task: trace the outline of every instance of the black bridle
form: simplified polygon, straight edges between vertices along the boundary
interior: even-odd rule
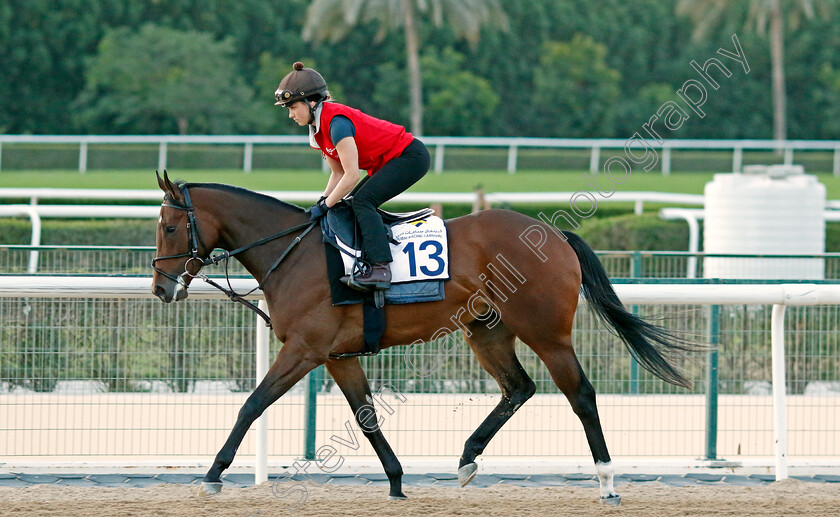
[[[185,278],[200,278],[212,286],[222,291],[232,300],[242,304],[254,311],[263,318],[267,326],[271,327],[270,317],[245,297],[262,288],[270,274],[274,271],[291,251],[316,225],[317,221],[308,222],[269,236],[231,251],[227,251],[211,257],[203,258],[199,255],[198,249],[199,237],[193,206],[189,194],[188,185],[184,184],[180,189],[184,197],[184,205],[167,203],[165,199],[161,206],[187,211],[187,228],[189,251],[173,255],[153,257],[151,264],[151,268],[158,273],[174,281],[184,289],[188,288]],[[242,252],[295,232],[300,230],[304,230],[286,249],[270,267],[257,287],[244,294],[236,293],[230,284],[229,267],[229,258]],[[225,277],[229,288],[223,287],[200,272],[201,267],[212,264],[217,264],[223,260],[225,261]],[[189,257],[184,266],[184,272],[176,277],[162,270],[156,266],[156,262],[163,260]],[[200,262],[199,269],[195,274],[189,273],[189,264],[195,260]]]

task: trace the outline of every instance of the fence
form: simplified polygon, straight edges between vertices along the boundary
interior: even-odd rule
[[[263,372],[278,342],[253,343],[264,328],[237,305],[206,298],[218,296],[202,286],[192,287],[190,302],[166,305],[151,299],[148,277],[0,277],[2,379],[5,393],[0,396],[0,454],[6,457],[212,455],[223,441],[248,391],[254,387],[255,355]],[[718,352],[683,364],[698,386],[688,391],[674,389],[635,367],[627,354],[583,306],[576,316],[575,342],[581,362],[596,388],[606,435],[615,457],[652,456],[737,460],[747,457],[777,455],[777,476],[786,476],[787,437],[792,457],[840,457],[840,338],[834,330],[840,317],[838,307],[817,305],[840,303],[838,285],[616,285],[621,298],[646,316],[664,318],[668,326],[701,340],[719,344]],[[363,362],[374,389],[393,386],[404,398],[387,398],[385,433],[401,456],[458,456],[463,441],[497,402],[498,390],[457,337],[426,344],[416,356],[433,375],[420,375],[405,362],[405,348],[390,349]],[[353,417],[330,380],[317,370],[266,413],[271,424],[257,444],[274,457],[309,455],[336,436],[351,440],[346,422]],[[587,456],[587,446],[578,422],[534,355],[522,343],[517,345],[521,361],[537,383],[538,393],[490,444],[487,455]],[[372,455],[365,443],[344,455]],[[786,305],[791,305],[788,330],[782,331]],[[248,440],[240,450],[242,455],[256,454]],[[263,474],[265,453],[258,451]]]
[[[9,169],[55,168],[62,169],[77,167],[81,173],[93,168],[165,168],[169,165],[185,168],[241,168],[245,173],[257,168],[315,168],[324,166],[313,153],[307,152],[308,140],[307,136],[197,136],[154,135],[138,136],[75,135],[0,135],[0,166]],[[456,149],[448,159],[452,168],[504,168],[511,174],[524,167],[543,169],[587,169],[595,173],[613,155],[623,155],[629,140],[613,139],[578,139],[467,137],[422,137],[433,153],[434,172],[443,172],[447,147]],[[840,177],[840,141],[711,140],[675,140],[646,142],[661,154],[660,170],[664,176],[677,169],[697,170],[698,157],[704,158],[706,170],[742,170],[743,165],[751,163],[774,163],[780,155],[785,165],[793,164],[794,152],[800,153],[796,160],[810,171],[825,171]],[[636,153],[640,150],[639,141],[634,141]],[[51,149],[54,158],[50,158],[44,149]],[[674,154],[685,154],[682,160]],[[279,145],[285,150],[277,152]]]
[[[45,274],[126,275],[148,275],[150,262],[154,255],[155,248],[150,246],[133,247],[129,246],[17,245],[0,245],[0,271],[6,274],[40,273]],[[765,258],[771,255],[749,255],[714,254],[667,251],[597,251],[598,255],[610,277],[615,279],[632,278],[660,281],[664,279],[689,279],[703,276],[705,258],[716,257]],[[815,255],[772,255],[774,257],[787,259],[794,261],[818,258],[825,262],[825,280],[840,280],[840,253],[826,253]],[[209,276],[223,275],[223,266],[208,266],[205,270]],[[246,273],[235,260],[229,265],[234,275]]]

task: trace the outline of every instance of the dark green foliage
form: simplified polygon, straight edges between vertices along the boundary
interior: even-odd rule
[[[42,230],[41,245],[98,245],[121,246],[155,246],[155,226],[150,220],[98,220],[46,220],[42,222]],[[2,218],[0,222],[0,243],[7,244],[30,244],[31,234],[31,226],[28,220],[20,219],[10,219]]]
[[[666,138],[770,138],[772,122],[768,37],[745,30],[737,12],[699,41],[691,41],[692,21],[675,13],[673,0],[604,1],[572,0],[536,0],[503,4],[510,30],[483,29],[479,45],[457,40],[451,29],[420,18],[421,57],[426,68],[427,134],[464,134],[480,136],[589,136],[629,138],[665,100],[677,100],[676,91],[686,80],[698,77],[688,63],[716,57],[731,65],[732,76],[720,80],[721,89],[709,91],[705,119],[694,115],[677,131],[661,135]],[[227,80],[248,90],[224,106],[230,115],[217,114],[215,123],[201,121],[223,106],[207,101],[205,113],[193,116],[189,132],[296,133],[299,129],[284,121],[284,114],[273,107],[272,90],[297,58],[316,64],[342,102],[405,124],[405,45],[401,32],[391,32],[376,40],[377,23],[359,24],[342,42],[307,43],[300,37],[309,0],[270,2],[251,0],[142,0],[6,0],[0,6],[0,123],[0,132],[36,134],[177,132],[175,124],[159,119],[155,125],[117,116],[78,117],[104,101],[97,94],[84,95],[86,67],[97,55],[105,35],[137,30],[147,24],[184,34],[204,33],[212,40],[211,47],[224,44],[231,64],[226,70]],[[837,108],[840,92],[835,75],[840,66],[840,8],[789,28],[785,38],[789,139],[840,139]],[[557,60],[553,50],[557,44],[579,49],[582,42],[605,51],[589,63]],[[718,48],[732,49],[731,34],[737,32],[752,71],[746,75],[738,64],[715,54]],[[152,53],[139,51],[125,59],[141,62]],[[581,79],[591,81],[597,88],[580,91]],[[464,124],[452,124],[452,116],[460,116]]]
[[[663,251],[686,250],[688,243],[688,229],[684,222],[672,221],[663,221],[654,213],[646,213],[640,216],[626,213],[626,209],[610,207],[600,208],[593,218],[582,221],[580,228],[574,229],[567,225],[557,225],[564,229],[571,229],[583,237],[592,248],[598,250],[618,250]],[[81,220],[75,221],[47,220],[42,223],[42,245],[103,245],[126,246],[154,246],[155,225],[146,220]],[[28,221],[21,219],[0,219],[0,242],[7,244],[29,244],[31,236],[31,226]],[[840,252],[840,223],[826,223],[826,252]],[[552,214],[558,206],[512,206],[517,211],[537,219],[539,213]],[[445,218],[452,218],[471,213],[471,205],[446,205]],[[389,203],[388,209],[399,212],[419,209],[423,206],[412,204]]]
[[[110,125],[121,133],[228,133],[253,126],[247,118],[255,112],[248,109],[252,102],[253,92],[238,76],[233,56],[234,42],[232,37],[216,42],[212,34],[192,31],[187,32],[146,24],[137,31],[121,28],[107,31],[100,42],[97,55],[89,60],[86,69],[86,87],[76,104],[80,109],[81,125]]]
[[[576,34],[570,42],[546,42],[534,75],[535,90],[534,101],[542,107],[535,116],[535,122],[546,130],[545,137],[595,137],[611,133],[614,117],[614,104],[619,94],[620,73],[608,66],[605,59],[607,49],[603,44],[597,43],[590,37]]]
[[[688,227],[684,222],[664,221],[654,214],[646,214],[639,216],[633,214],[593,220],[582,227],[579,233],[594,250],[686,250],[688,246]]]

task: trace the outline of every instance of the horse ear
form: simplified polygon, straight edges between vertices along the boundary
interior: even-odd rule
[[[172,183],[168,176],[166,169],[164,169],[164,174],[162,179],[157,169],[156,171],[159,187],[166,193],[175,201],[182,201],[182,196],[179,188]]]
[[[163,179],[161,177],[158,170],[155,170],[156,174],[158,185],[161,190],[165,192],[167,192],[166,184],[165,184]]]

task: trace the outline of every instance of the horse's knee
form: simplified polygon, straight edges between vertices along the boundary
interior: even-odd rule
[[[261,404],[255,397],[249,397],[239,410],[238,417],[239,421],[253,421],[260,417],[264,409],[263,409]]]
[[[536,392],[536,385],[533,380],[529,378],[527,383],[523,390],[524,401],[526,401],[532,397]]]
[[[503,398],[507,400],[513,407],[512,409],[514,412],[519,409],[519,407],[532,397],[536,392],[536,384],[529,377],[524,384],[513,387],[506,387],[503,391]]]

